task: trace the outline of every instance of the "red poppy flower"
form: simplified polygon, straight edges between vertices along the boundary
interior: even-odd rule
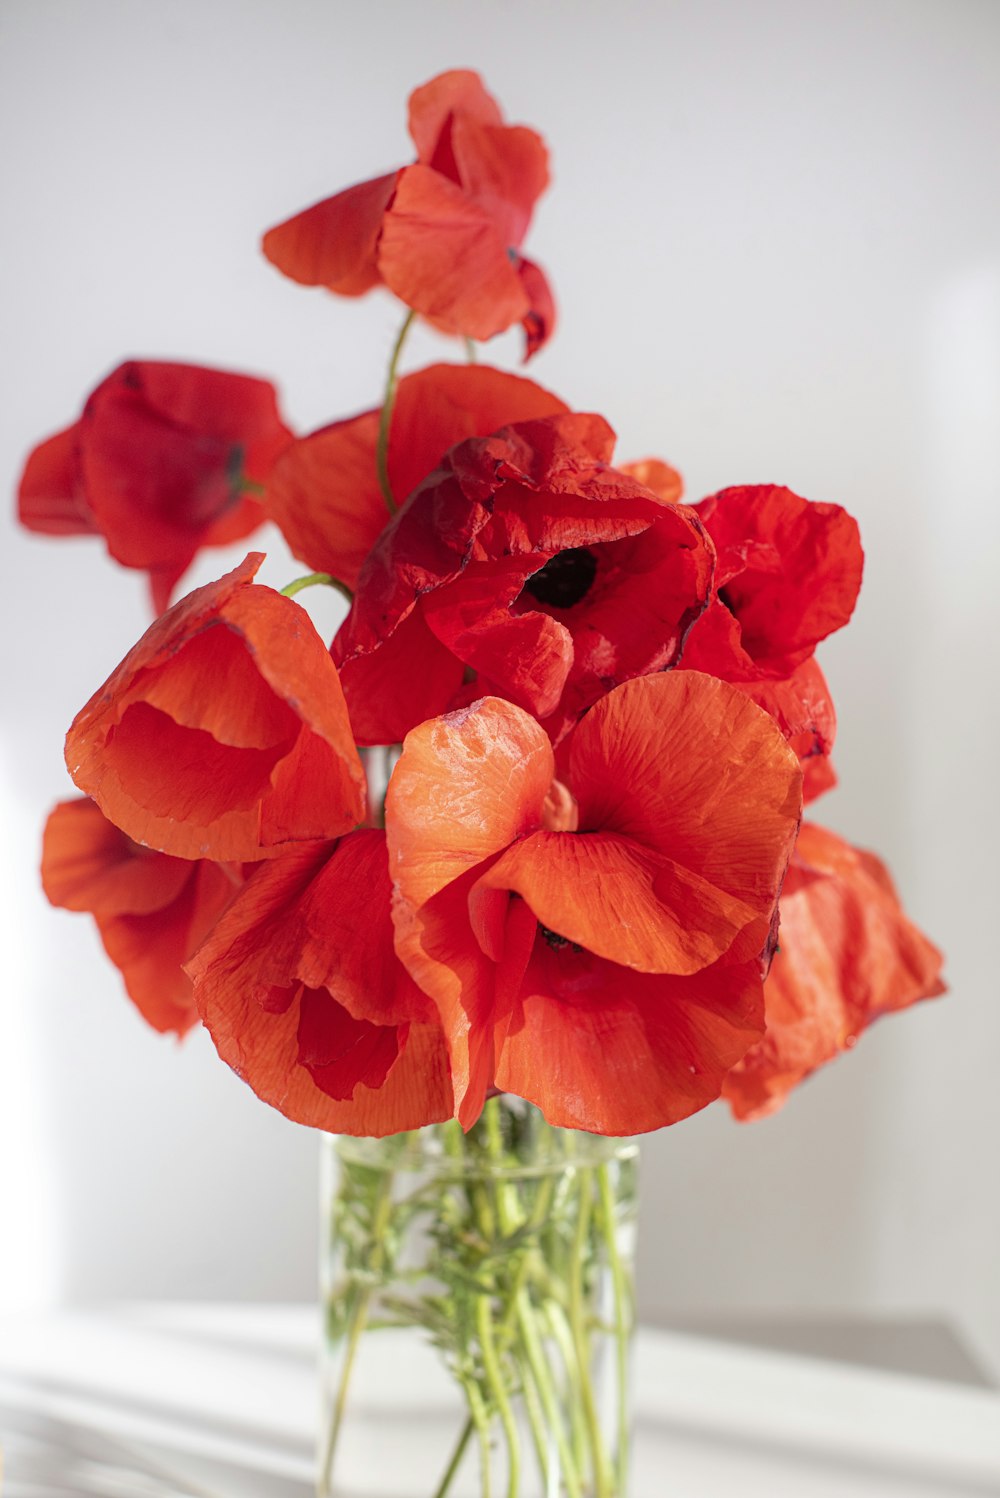
[[[102,534],[113,557],[124,566],[149,571],[155,611],[167,608],[173,588],[202,546],[226,544],[252,533],[266,518],[253,494],[262,491],[275,458],[292,436],[278,414],[274,387],[266,381],[217,370],[155,361],[128,361],[112,372],[88,398],[81,418],[73,426],[40,444],[29,457],[19,487],[19,518],[28,529],[53,534]]]
[[[412,731],[390,781],[386,815],[398,955],[439,1009],[448,1041],[459,1117],[469,1127],[493,1085],[537,1103],[551,1123],[611,1134],[637,1133],[680,1120],[718,1096],[724,1076],[763,1030],[762,956],[768,949],[777,896],[799,819],[801,777],[796,759],[771,719],[726,683],[692,673],[663,673],[631,681],[607,695],[586,714],[569,739],[564,783],[554,780],[553,748],[538,723],[512,704],[489,698]]]
[[[331,844],[304,846],[259,867],[189,966],[198,1007],[222,1058],[266,1101],[297,1122],[335,1132],[382,1136],[450,1117],[452,1098],[445,1047],[434,1007],[416,986],[393,953],[389,881],[383,832],[365,828]]]
[[[826,681],[812,657],[817,643],[849,620],[860,588],[863,558],[856,522],[840,506],[807,501],[786,488],[765,485],[729,488],[695,506],[718,551],[714,598],[686,643],[682,667],[711,673],[738,685],[774,716],[804,761],[830,755],[837,722]],[[828,765],[808,769],[806,797],[828,787],[834,778]]]
[[[357,296],[380,284],[445,332],[484,341],[520,321],[526,333],[526,358],[549,338],[554,324],[554,302],[542,270],[519,253],[536,201],[548,183],[547,149],[538,134],[526,127],[505,125],[499,107],[473,71],[457,70],[439,75],[409,96],[409,130],[418,152],[415,164],[352,187],[303,211],[264,234],[263,253],[280,270],[298,283],[323,286],[340,295]]]
[[[379,408],[326,427],[289,445],[276,464],[268,491],[267,511],[280,527],[294,554],[314,571],[328,572],[354,590],[362,564],[390,518],[377,479],[376,450],[380,413]],[[438,364],[403,378],[398,384],[388,443],[388,472],[392,493],[401,501],[434,469],[447,449],[468,437],[486,436],[506,424],[567,411],[563,402],[532,382],[485,366]]]
[[[904,914],[886,867],[874,854],[852,847],[827,829],[803,823],[780,900],[779,944],[765,987],[767,1032],[727,1077],[723,1091],[738,1119],[760,1118],[781,1106],[790,1090],[814,1070],[854,1044],[863,1030],[878,1017],[945,991],[940,975],[942,955]]]
[[[286,597],[251,581],[264,557],[252,553],[237,569],[185,598],[157,620],[76,718],[67,737],[66,760],[75,782],[134,841],[181,858],[247,862],[271,856],[289,843],[334,837],[362,821],[366,786],[335,669],[305,610]]]
[[[601,417],[558,415],[509,426],[487,438],[471,438],[454,447],[385,528],[360,573],[354,604],[333,645],[358,743],[392,743],[421,721],[454,706],[465,681],[475,672],[474,693],[504,696],[534,714],[556,739],[607,690],[625,679],[671,666],[709,595],[714,554],[693,511],[671,504],[609,465],[615,436]]]
[[[148,1023],[160,1032],[174,1031],[180,1036],[198,1021],[191,981],[181,966],[191,956],[242,882],[241,867],[174,858],[139,846],[105,818],[99,808],[87,797],[59,803],[47,819],[43,843],[42,880],[46,895],[54,906],[93,914],[107,954],[122,973],[128,994]]]

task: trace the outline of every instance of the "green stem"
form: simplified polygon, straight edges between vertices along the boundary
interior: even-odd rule
[[[434,1493],[434,1498],[445,1498],[449,1490],[460,1465],[469,1441],[475,1429],[475,1424],[471,1416],[463,1428],[441,1481]]]
[[[547,1425],[556,1442],[564,1482],[568,1498],[583,1498],[580,1481],[559,1413],[557,1395],[535,1322],[534,1312],[526,1290],[522,1288],[515,1299],[527,1364],[538,1391]]]
[[[491,1489],[489,1419],[488,1413],[480,1391],[476,1383],[470,1380],[465,1385],[473,1421],[479,1440],[480,1453],[481,1485],[480,1492],[481,1498],[490,1498]]]
[[[522,1359],[520,1363],[521,1377],[522,1397],[539,1466],[542,1483],[542,1492],[547,1498],[550,1490],[549,1477],[549,1452],[546,1440],[544,1416],[530,1370]]]
[[[392,490],[388,470],[388,450],[390,430],[398,383],[398,365],[406,338],[416,314],[412,309],[405,318],[391,353],[379,422],[376,449],[376,467],[380,489],[390,514],[395,514],[397,506]]]
[[[490,1297],[484,1294],[477,1297],[477,1329],[482,1357],[490,1391],[498,1412],[503,1429],[508,1452],[508,1498],[517,1498],[520,1466],[518,1433],[513,1413],[507,1393],[504,1376],[497,1354],[493,1334]]]
[[[604,1240],[612,1282],[615,1311],[616,1361],[617,1371],[617,1461],[619,1493],[624,1496],[626,1486],[629,1452],[628,1362],[630,1329],[632,1317],[629,1290],[619,1251],[616,1232],[614,1196],[608,1163],[602,1163],[597,1171]]]
[[[366,1326],[373,1292],[373,1285],[369,1284],[357,1299],[348,1336],[322,1465],[321,1492],[329,1492],[337,1444],[345,1413],[347,1396],[356,1355]],[[393,1171],[384,1171],[373,1217],[371,1239],[373,1246],[370,1269],[374,1277],[381,1268],[385,1237],[392,1211]]]
[[[312,586],[323,585],[332,587],[343,595],[349,604],[353,601],[353,593],[347,586],[326,572],[317,572],[296,579],[280,590],[282,595],[290,598],[299,592]]]
[[[477,358],[475,341],[467,336],[464,341],[465,345],[467,361],[470,364],[475,364]]]
[[[586,1433],[581,1416],[581,1381],[575,1345],[569,1326],[561,1307],[550,1298],[545,1305],[547,1318],[553,1339],[558,1347],[562,1357],[566,1372],[572,1446],[578,1470],[585,1471],[586,1459]]]
[[[591,1451],[596,1498],[610,1498],[610,1472],[596,1407],[590,1369],[590,1349],[587,1334],[583,1278],[584,1264],[590,1228],[592,1199],[592,1172],[590,1168],[580,1168],[578,1175],[578,1206],[570,1271],[570,1322],[575,1350],[585,1420]]]

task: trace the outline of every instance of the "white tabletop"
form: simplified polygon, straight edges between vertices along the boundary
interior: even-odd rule
[[[316,1407],[316,1313],[309,1307],[191,1306],[163,1305],[8,1319],[0,1323],[0,1448],[6,1448],[2,1498],[142,1498],[170,1494],[207,1498],[306,1498],[312,1493],[312,1452]],[[647,1329],[638,1336],[635,1375],[637,1425],[633,1498],[898,1498],[957,1498],[1000,1494],[1000,1396],[997,1392],[818,1361]]]

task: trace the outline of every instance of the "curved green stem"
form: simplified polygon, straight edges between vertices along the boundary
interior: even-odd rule
[[[374,1285],[369,1285],[358,1297],[351,1320],[351,1325],[343,1361],[323,1459],[320,1491],[327,1493],[330,1489],[333,1466],[338,1440],[344,1417],[347,1396],[356,1355],[367,1324]],[[373,1249],[371,1268],[374,1277],[381,1268],[382,1249],[392,1210],[393,1171],[386,1171],[381,1182],[372,1228]]]
[[[590,1230],[593,1182],[591,1168],[582,1168],[579,1172],[578,1201],[570,1275],[570,1322],[575,1351],[585,1420],[591,1452],[595,1498],[609,1498],[611,1477],[597,1412],[590,1370],[591,1356],[586,1327],[586,1310],[583,1282],[584,1263]]]
[[[460,1465],[469,1441],[475,1429],[475,1424],[471,1416],[467,1421],[461,1432],[447,1467],[438,1486],[432,1498],[445,1498],[449,1490]]]
[[[503,1429],[508,1453],[508,1498],[518,1498],[520,1465],[518,1434],[512,1408],[508,1396],[504,1375],[497,1353],[493,1334],[491,1304],[489,1295],[480,1295],[477,1299],[477,1330],[484,1367],[487,1377],[490,1394],[498,1412]]]
[[[527,1365],[536,1386],[548,1428],[555,1440],[565,1487],[568,1498],[583,1498],[582,1488],[573,1457],[560,1416],[557,1395],[535,1321],[534,1311],[526,1290],[522,1287],[515,1300]]]
[[[388,470],[388,453],[389,437],[398,381],[398,365],[406,338],[416,313],[411,309],[403,323],[391,353],[379,422],[376,449],[376,467],[379,486],[390,514],[395,514],[397,506],[392,490]]]
[[[348,587],[330,574],[323,572],[317,572],[296,579],[280,590],[282,595],[290,598],[299,592],[309,587],[321,585],[332,587],[343,595],[349,604],[353,602],[353,593]]]
[[[616,1232],[614,1196],[608,1165],[602,1162],[597,1171],[602,1224],[605,1245],[612,1282],[615,1311],[616,1365],[617,1375],[617,1463],[619,1493],[624,1496],[627,1478],[629,1449],[628,1361],[632,1310],[629,1289],[618,1246]]]

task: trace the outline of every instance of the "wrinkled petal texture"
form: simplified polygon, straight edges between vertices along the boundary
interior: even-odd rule
[[[181,966],[193,953],[243,881],[240,868],[178,859],[138,846],[105,818],[93,801],[83,798],[58,804],[47,821],[43,842],[42,883],[52,905],[93,914],[107,953],[122,974],[128,994],[148,1023],[157,1030],[182,1035],[198,1021],[191,981]]]
[[[569,741],[568,787],[553,787],[554,757],[540,725],[512,704],[490,697],[411,732],[392,776],[386,806],[397,954],[439,1010],[448,1039],[458,1116],[469,1127],[493,1084],[535,1101],[552,1121],[609,1133],[639,1132],[685,1116],[718,1096],[724,1075],[762,1031],[761,977],[771,938],[777,896],[799,822],[801,777],[796,758],[771,720],[734,687],[701,675],[668,673],[637,679],[611,692],[586,715]],[[619,1040],[629,1087],[616,1083]],[[574,827],[566,805],[575,796],[579,816]]]
[[[265,486],[275,459],[292,436],[279,416],[274,388],[266,381],[222,371],[158,361],[129,361],[112,372],[90,395],[78,424],[37,447],[28,460],[19,491],[20,518],[29,528],[67,534],[88,531],[102,533],[112,556],[124,566],[149,571],[157,610],[167,606],[172,589],[202,546],[227,544],[254,531],[265,518],[260,504],[244,492],[243,485]]]
[[[181,858],[247,862],[272,855],[289,843],[335,837],[360,822],[364,816],[365,782],[335,668],[304,610],[291,600],[251,581],[263,557],[253,553],[238,569],[188,596],[157,620],[76,718],[67,737],[66,762],[78,787],[97,802],[106,816],[137,842]]]
[[[319,285],[339,294],[358,295],[381,283],[443,332],[479,339],[489,338],[520,321],[526,329],[526,358],[531,356],[551,334],[556,311],[542,270],[517,254],[538,197],[548,184],[548,154],[540,136],[523,126],[505,126],[499,109],[475,72],[453,69],[414,91],[409,102],[409,129],[417,149],[417,161],[393,173],[360,183],[295,215],[264,234],[263,253],[281,271],[302,284]]]
[[[701,670],[736,684],[777,721],[804,763],[806,800],[812,800],[836,782],[829,758],[835,738],[836,717],[829,689],[812,653],[820,640],[849,620],[860,587],[863,559],[856,523],[838,506],[810,502],[779,486],[749,486],[724,490],[696,507],[718,550],[715,596],[686,641],[681,669]]]
[[[401,171],[390,209],[384,217],[377,260],[385,284],[400,300],[432,321],[442,332],[484,341],[523,319],[530,310],[529,299],[508,249],[502,229],[491,213],[439,173],[418,164]]]
[[[721,602],[738,623],[738,637],[733,647],[764,673],[784,675],[811,655],[818,643],[850,620],[861,583],[863,558],[857,524],[839,505],[810,502],[784,487],[764,485],[729,488],[703,501],[696,507],[720,554],[717,586]],[[690,664],[699,669],[713,669],[698,659],[701,631],[692,636]]]
[[[222,1058],[267,1102],[297,1122],[336,1132],[381,1136],[442,1120],[450,1115],[452,1094],[444,1043],[432,1007],[394,955],[389,911],[390,889],[383,832],[365,829],[335,843],[298,848],[259,868],[189,966],[200,1012]]]
[[[791,1089],[817,1068],[854,1044],[861,1033],[875,1018],[944,992],[941,952],[905,917],[886,867],[872,854],[852,847],[830,831],[804,823],[780,901],[779,945],[765,986],[767,1033],[730,1074],[723,1091],[738,1119],[754,1119],[780,1108]]]
[[[485,438],[470,438],[450,450],[439,468],[418,487],[381,535],[360,572],[354,605],[332,646],[360,742],[391,742],[390,727],[397,732],[456,705],[452,698],[429,699],[422,678],[400,675],[394,691],[381,697],[392,720],[379,725],[371,682],[381,653],[415,613],[466,676],[475,672],[482,692],[506,696],[542,720],[555,741],[582,712],[620,681],[668,667],[677,660],[688,632],[709,598],[714,553],[693,511],[667,502],[610,466],[614,436],[600,417],[564,414],[516,424]]]
[[[328,572],[355,590],[362,564],[390,518],[376,476],[376,449],[380,412],[374,410],[329,426],[291,444],[277,462],[269,488],[267,510],[284,534],[293,553],[313,570]],[[388,446],[388,474],[393,493],[400,503],[432,472],[448,449],[469,437],[485,437],[505,424],[566,412],[564,403],[531,381],[487,367],[438,364],[402,378],[398,384]]]

